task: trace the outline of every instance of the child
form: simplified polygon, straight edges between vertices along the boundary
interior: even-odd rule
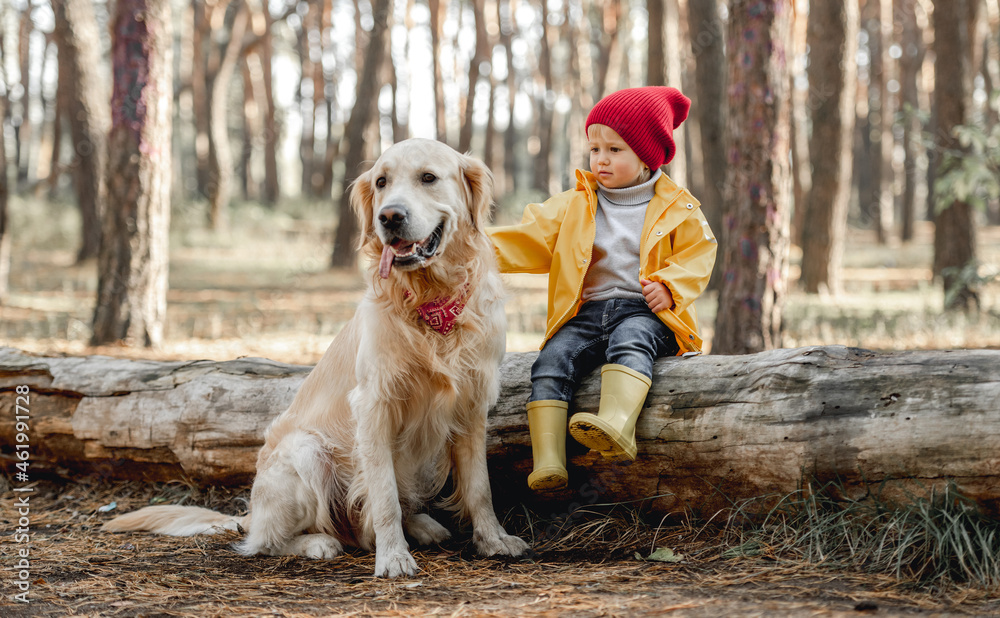
[[[602,363],[599,414],[575,413],[568,429],[577,441],[612,459],[636,459],[635,424],[651,383],[653,363],[657,357],[701,351],[693,302],[707,286],[718,246],[697,201],[658,169],[673,158],[675,149],[672,133],[687,116],[691,101],[674,87],[646,87],[621,90],[600,100],[587,117],[586,126],[590,149],[590,173],[576,170],[577,187],[526,208],[520,224],[489,229],[502,272],[549,273],[547,326],[543,346],[531,370],[532,390],[527,409],[534,466],[527,483],[535,491],[561,489],[568,484],[565,454],[568,404],[581,379]]]

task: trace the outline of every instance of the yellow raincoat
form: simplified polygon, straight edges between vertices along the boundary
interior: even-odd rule
[[[597,180],[590,172],[576,170],[577,188],[553,196],[542,204],[530,204],[525,209],[520,224],[491,228],[487,231],[495,247],[500,271],[513,273],[549,273],[546,342],[579,310],[584,278],[591,261],[596,228]],[[663,173],[655,185],[655,195],[647,208],[640,246],[640,269],[636,278],[665,283],[676,305],[671,309],[656,314],[675,334],[681,353],[701,350],[702,340],[698,333],[696,312],[693,302],[707,286],[715,260],[718,245],[697,200]]]

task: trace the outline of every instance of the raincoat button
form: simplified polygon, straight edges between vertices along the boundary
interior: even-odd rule
[[[692,203],[688,203],[686,206],[687,209],[693,209],[694,207]]]

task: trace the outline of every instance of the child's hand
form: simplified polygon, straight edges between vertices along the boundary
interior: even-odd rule
[[[643,293],[646,303],[654,314],[664,310],[672,309],[674,306],[673,298],[665,284],[659,282],[655,282],[645,279],[641,279],[640,283],[643,287]]]

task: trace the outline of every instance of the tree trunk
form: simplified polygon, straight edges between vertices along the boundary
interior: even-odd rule
[[[0,71],[0,82],[3,86],[3,91],[0,95],[0,306],[4,306],[9,290],[9,277],[11,253],[11,236],[9,228],[8,206],[9,192],[9,174],[6,147],[7,142],[4,127],[9,122],[10,106],[9,96],[10,91],[4,71]],[[5,30],[0,27],[0,56],[8,50],[8,43]]]
[[[101,236],[101,218],[106,206],[105,164],[107,159],[106,137],[110,122],[107,100],[108,94],[101,71],[100,42],[98,27],[90,0],[53,0],[52,5],[55,15],[55,27],[54,32],[59,50],[59,71],[61,76],[65,71],[65,81],[60,80],[60,89],[65,85],[68,90],[64,98],[73,144],[74,158],[72,162],[76,196],[82,220],[82,242],[77,254],[77,262],[97,257]]]
[[[665,48],[664,44],[665,22],[665,4],[668,0],[647,0],[648,23],[647,44],[647,73],[646,84],[650,86],[660,86],[671,85],[675,87],[680,87],[676,84],[666,84]]]
[[[672,161],[665,165],[664,169],[676,183],[684,187],[689,187],[689,169],[687,153],[687,130],[689,125],[685,123],[673,132],[673,138],[676,146],[675,155]],[[686,55],[681,44],[670,44],[666,51],[666,79],[667,85],[683,90],[683,60]],[[664,0],[665,16],[666,39],[673,42],[684,41],[688,38],[683,36],[681,9],[678,0]]]
[[[346,189],[364,171],[365,149],[364,134],[377,111],[377,106],[364,103],[376,100],[378,89],[377,77],[385,50],[384,39],[387,33],[391,0],[374,0],[372,9],[374,21],[357,84],[356,103],[353,107],[345,132],[348,146],[345,162],[345,177],[343,185]],[[339,204],[339,216],[331,265],[335,268],[347,268],[355,266],[357,257],[358,225],[350,205],[349,191],[343,190]]]
[[[445,16],[447,12],[447,0],[428,0],[430,23],[433,76],[434,107],[436,114],[435,119],[436,139],[447,144],[447,132],[443,77],[441,70],[441,59],[440,54],[442,30]]]
[[[983,77],[984,89],[987,93],[997,93],[1000,88],[1000,0],[987,0],[986,5],[982,8],[985,12],[984,19],[987,33],[982,42],[983,49],[980,73]],[[1000,98],[994,94],[994,97],[988,97],[985,103],[985,133],[990,134],[1000,122]],[[1000,225],[1000,198],[994,198],[987,201],[986,208],[986,220],[989,225]]]
[[[161,341],[166,304],[171,174],[172,32],[169,0],[118,0],[112,22],[112,64],[114,77],[111,103],[112,121],[108,144],[108,207],[104,216],[103,239],[98,261],[98,286],[91,345],[102,345],[120,341],[128,345],[157,346]]]
[[[983,49],[980,73],[982,74],[984,82],[984,91],[988,93],[995,93],[1000,86],[1000,0],[987,0],[986,6],[982,7],[986,33],[982,42]],[[992,129],[995,125],[1000,124],[1000,102],[995,96],[986,100],[985,107],[986,125],[987,129]]]
[[[596,43],[597,47],[597,59],[594,100],[598,101],[612,90],[617,89],[612,86],[608,87],[609,78],[611,71],[612,58],[618,45],[618,33],[619,25],[622,15],[622,2],[610,2],[608,3],[597,3],[595,8],[601,15],[600,21],[601,27]]]
[[[384,81],[390,86],[391,102],[390,118],[391,126],[391,143],[396,143],[409,138],[408,129],[408,123],[405,119],[408,115],[408,109],[404,109],[400,101],[398,72],[392,54],[393,43],[392,36],[392,27],[386,31],[385,42],[385,48],[383,62],[383,71],[386,76]],[[408,49],[405,57],[409,57],[408,43],[404,41],[404,47]],[[412,4],[412,0],[407,3],[408,9]]]
[[[4,306],[8,291],[11,250],[10,245],[11,237],[9,227],[8,209],[9,179],[6,152],[6,138],[5,133],[2,129],[3,123],[6,117],[8,102],[6,89],[0,97],[0,306]],[[0,50],[2,50],[4,35],[0,31]]]
[[[794,60],[790,74],[792,97],[791,150],[793,189],[793,209],[790,226],[791,244],[801,247],[803,230],[809,193],[812,185],[812,165],[809,155],[809,147],[808,143],[810,131],[808,107],[809,90],[795,87],[799,78],[806,78],[808,74],[808,50],[807,45],[808,15],[796,10],[793,20],[793,56]]]
[[[33,181],[30,186],[32,194],[36,196],[42,196],[50,189],[54,170],[58,167],[59,159],[54,147],[59,140],[56,136],[60,133],[49,119],[58,116],[58,96],[50,96],[48,88],[40,87],[38,91],[38,104],[44,115],[37,127],[37,142],[35,158],[33,169]],[[58,73],[58,53],[49,53],[56,48],[51,32],[43,35],[43,44],[40,54],[41,60],[38,70],[40,75]],[[52,63],[57,65],[54,69],[49,70]]]
[[[934,0],[934,23],[935,79],[934,102],[937,114],[937,156],[941,156],[943,152],[950,151],[954,156],[945,155],[939,162],[938,174],[945,174],[953,166],[959,164],[958,157],[963,148],[953,133],[955,127],[966,123],[966,98],[971,84],[963,31],[966,0],[943,1]],[[948,308],[971,308],[979,305],[978,293],[969,279],[967,268],[974,268],[976,257],[976,236],[971,205],[948,196],[939,195],[940,209],[935,220],[933,272],[943,279]]]
[[[22,187],[28,182],[31,159],[33,130],[33,124],[29,112],[33,90],[29,78],[31,71],[30,38],[35,26],[31,18],[32,10],[24,10],[21,16],[21,20],[18,29],[18,58],[20,70],[20,96],[11,100],[17,104],[16,120],[14,124],[15,154],[14,164],[16,171],[17,186]]]
[[[63,66],[65,61],[64,54],[60,51],[54,28],[52,36],[57,50],[57,82],[52,127],[52,153],[50,158],[51,162],[48,172],[47,182],[48,188],[48,199],[53,200],[57,199],[59,180],[64,170],[61,158],[64,117],[65,112],[70,106],[67,102],[68,98],[72,96],[70,84],[73,76],[68,73],[64,74]]]
[[[538,76],[541,80],[540,86],[541,94],[536,96],[535,106],[536,122],[536,135],[538,142],[538,152],[534,153],[533,180],[533,187],[544,194],[551,194],[551,169],[550,164],[553,138],[554,102],[550,97],[554,97],[551,50],[550,42],[551,30],[548,20],[544,19],[542,23],[542,31],[539,43],[539,63]],[[548,14],[548,0],[541,0],[540,5],[542,14]]]
[[[590,58],[581,58],[579,54],[572,52],[585,48],[589,50],[589,31],[586,35],[580,31],[580,20],[585,14],[574,15],[574,9],[569,2],[563,4],[563,22],[560,27],[559,38],[561,44],[571,51],[564,69],[563,95],[570,100],[569,110],[564,115],[562,132],[564,141],[563,156],[558,164],[562,187],[574,186],[574,170],[588,168],[589,151],[587,137],[584,130],[586,116],[593,107],[591,94],[592,84],[585,82],[593,76],[585,76],[583,66],[587,66],[586,74],[591,70]]]
[[[846,233],[848,205],[850,200],[857,74],[854,62],[843,62],[843,58],[853,58],[857,53],[858,13],[857,0],[846,0],[841,3],[827,2],[813,4],[810,9],[807,40],[810,51],[809,74],[810,92],[808,107],[812,113],[812,133],[808,150],[816,155],[812,175],[812,185],[808,198],[806,215],[803,222],[801,282],[806,292],[817,293],[824,289],[835,294],[841,290],[840,271]]]
[[[315,197],[316,193],[313,187],[313,175],[317,171],[315,147],[315,139],[317,111],[315,104],[315,92],[318,87],[322,92],[323,84],[315,81],[315,63],[312,58],[319,56],[318,48],[314,54],[313,46],[319,46],[320,16],[321,8],[317,2],[306,3],[306,13],[303,17],[298,35],[298,55],[300,63],[300,71],[297,101],[302,122],[299,144],[299,152],[301,172],[300,181],[300,192],[303,197]]]
[[[692,110],[697,116],[700,132],[700,141],[705,173],[705,195],[699,196],[702,202],[702,211],[706,216],[713,231],[721,237],[725,199],[723,193],[727,166],[724,136],[725,101],[725,33],[717,0],[688,0],[688,16],[692,53],[695,58],[695,95],[697,103]],[[717,261],[709,286],[710,289],[718,289],[722,263]]]
[[[867,163],[870,167],[871,179],[869,190],[858,194],[862,211],[870,220],[879,244],[887,244],[892,230],[893,203],[891,187],[892,110],[888,88],[888,39],[885,26],[891,26],[891,10],[885,7],[887,0],[864,0],[865,7],[862,22],[867,33],[869,64],[867,99],[868,134],[871,138],[867,143],[869,148]]]
[[[787,290],[791,183],[789,162],[790,99],[787,57],[791,39],[791,10],[787,2],[776,0],[757,1],[731,0],[727,39],[728,56],[742,61],[730,63],[729,84],[729,157],[726,180],[726,210],[722,232],[723,279],[712,347],[713,352],[729,354],[750,353],[781,346],[781,316]]]
[[[976,80],[978,68],[981,62],[982,42],[983,30],[979,27],[981,20],[981,7],[987,0],[964,0],[963,37],[963,45],[967,59],[967,66],[969,86],[966,92],[967,117],[980,116],[978,108],[973,96],[974,90],[973,84]]]
[[[336,75],[331,78],[332,87],[328,90],[326,76],[327,70],[332,74],[335,68],[336,61],[326,57],[334,54],[331,42],[333,0],[321,0],[318,28],[318,49],[319,61],[313,64],[313,102],[314,116],[317,120],[321,120],[326,138],[318,145],[322,145],[322,153],[317,151],[315,155],[314,172],[311,180],[312,194],[323,201],[331,197],[332,183],[327,184],[328,179],[332,181],[332,176],[326,176],[326,165],[333,127],[332,114],[335,107],[335,100],[333,93],[336,88]]]
[[[471,0],[474,15],[476,39],[474,54],[469,63],[468,76],[468,89],[465,99],[464,113],[460,130],[458,151],[464,153],[470,151],[472,144],[474,105],[476,88],[480,78],[480,68],[481,64],[490,60],[490,53],[492,49],[486,29],[484,0]]]
[[[263,192],[263,199],[265,203],[272,205],[277,203],[279,195],[279,189],[277,167],[277,152],[279,148],[279,138],[275,118],[275,107],[272,86],[272,59],[273,55],[272,32],[273,21],[266,3],[262,8],[265,29],[260,46],[260,56],[263,73],[262,77],[265,97],[265,107],[263,115],[264,123],[264,166],[265,174]]]
[[[240,190],[243,199],[247,201],[257,199],[258,194],[257,183],[253,173],[253,164],[254,140],[262,132],[259,112],[260,106],[257,100],[257,93],[258,89],[255,84],[254,72],[256,61],[256,56],[252,54],[245,55],[240,64],[244,98],[244,102],[241,107],[242,133],[239,169],[240,179]]]
[[[895,15],[897,20],[902,22],[902,32],[900,66],[900,106],[902,113],[903,134],[902,139],[904,155],[904,186],[901,203],[901,241],[908,242],[913,240],[916,215],[917,153],[917,146],[920,140],[921,125],[918,115],[920,108],[918,94],[918,74],[923,64],[925,51],[922,32],[917,21],[916,8],[916,0],[896,0]]]
[[[517,91],[517,80],[514,62],[513,42],[516,25],[513,13],[513,0],[498,0],[498,20],[500,24],[500,39],[505,49],[507,66],[508,122],[504,135],[504,184],[498,185],[499,193],[511,193],[516,191],[519,185],[518,176],[518,149],[517,129],[514,116],[514,110]],[[500,7],[506,7],[506,11],[502,11]]]
[[[212,81],[210,104],[210,117],[209,130],[211,146],[210,150],[208,195],[209,203],[209,224],[214,231],[221,231],[228,229],[228,208],[232,193],[233,179],[235,172],[228,128],[229,108],[229,97],[235,71],[242,50],[244,34],[248,19],[248,10],[242,2],[238,7],[229,34],[229,38],[221,61]]]
[[[498,139],[497,122],[497,106],[498,94],[497,89],[498,83],[497,78],[498,68],[494,60],[494,55],[500,43],[500,27],[499,0],[488,0],[484,7],[484,18],[488,40],[488,55],[490,70],[488,78],[489,86],[489,94],[487,116],[487,120],[484,131],[483,150],[483,160],[488,169],[494,170],[496,182],[494,186],[499,186],[498,177],[503,176],[498,168],[497,149]],[[496,207],[494,203],[493,207],[494,211]]]
[[[837,481],[850,493],[889,480],[888,487],[923,492],[953,480],[992,515],[1000,514],[1000,469],[994,464],[1000,447],[1000,419],[995,404],[1000,395],[996,373],[1000,351],[982,350],[877,353],[854,348],[829,346],[775,350],[751,355],[661,359],[655,364],[653,386],[637,425],[638,459],[628,466],[609,463],[568,439],[570,486],[566,491],[547,498],[529,493],[525,480],[532,464],[524,407],[530,391],[529,370],[536,353],[508,354],[501,367],[501,397],[490,413],[487,448],[495,495],[504,503],[591,498],[603,502],[640,501],[660,513],[689,509],[708,517],[740,500],[788,495],[809,482]],[[184,478],[200,483],[247,483],[253,478],[257,450],[269,421],[288,406],[310,369],[259,359],[162,363],[106,358],[42,358],[0,349],[0,388],[10,395],[0,399],[0,411],[12,418],[15,386],[28,385],[34,467],[57,466],[76,472],[98,472],[111,478],[165,480]],[[597,411],[600,379],[595,373],[584,379],[569,412]],[[13,460],[14,424],[0,424],[0,447],[8,466]]]
[[[212,41],[210,25],[212,9],[205,0],[193,0],[193,30],[191,34],[192,54],[191,87],[195,140],[196,180],[198,195],[207,197],[209,193],[210,147],[210,94],[212,74],[209,67],[215,47]]]
[[[497,84],[494,70],[491,69],[489,80],[489,94],[487,114],[487,121],[484,129],[483,152],[483,161],[487,168],[493,170],[496,163],[496,145],[497,141],[496,112]]]

